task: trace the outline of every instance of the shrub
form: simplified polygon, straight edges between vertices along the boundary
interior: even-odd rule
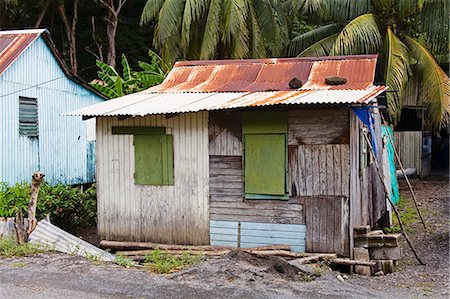
[[[39,220],[44,218],[48,215],[54,224],[66,230],[73,232],[78,228],[95,225],[96,221],[96,190],[94,186],[82,192],[78,187],[59,185],[54,186],[44,183],[41,187],[37,204],[36,216]],[[17,210],[21,211],[26,215],[30,194],[30,188],[29,184],[23,183],[10,186],[5,183],[0,183],[0,217],[14,217]]]

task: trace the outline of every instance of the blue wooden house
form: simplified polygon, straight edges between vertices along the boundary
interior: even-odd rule
[[[0,31],[0,182],[12,183],[29,181],[33,172],[39,170],[45,173],[47,183],[82,184],[93,182],[95,178],[95,122],[84,122],[79,118],[62,116],[66,112],[104,101],[102,97],[76,77],[71,74],[59,55],[47,30],[33,30]]]

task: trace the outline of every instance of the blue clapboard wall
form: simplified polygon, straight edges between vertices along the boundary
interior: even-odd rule
[[[305,252],[306,236],[306,225],[298,224],[278,224],[266,223],[244,222],[222,221],[216,221],[210,220],[210,241],[211,245],[218,245],[245,248],[268,245],[281,244],[290,245],[293,252]]]

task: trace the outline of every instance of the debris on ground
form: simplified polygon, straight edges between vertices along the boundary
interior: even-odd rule
[[[33,244],[39,244],[51,250],[55,250],[66,254],[77,255],[100,261],[115,261],[115,256],[92,245],[68,233],[52,224],[46,220],[40,220],[33,231],[29,236],[28,241]]]

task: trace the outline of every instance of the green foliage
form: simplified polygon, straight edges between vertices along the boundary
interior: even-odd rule
[[[95,62],[100,69],[97,74],[100,80],[95,80],[90,83],[91,86],[95,88],[110,99],[119,97],[146,89],[152,86],[159,84],[163,81],[171,67],[163,62],[161,58],[153,51],[149,50],[149,55],[151,59],[150,63],[139,61],[138,64],[142,70],[138,71],[133,71],[130,66],[126,56],[122,54],[122,58],[121,62],[122,66],[122,76],[112,67],[101,61]]]
[[[184,251],[181,256],[175,256],[157,249],[155,249],[149,254],[145,256],[144,266],[148,268],[152,272],[160,274],[165,274],[174,272],[195,264],[199,263],[201,259],[201,255],[192,255]]]
[[[2,238],[0,241],[0,257],[16,257],[32,255],[44,252],[45,250],[40,246],[36,244],[28,243],[19,244],[11,238]]]
[[[21,211],[24,213],[27,209],[28,203],[30,199],[30,193],[31,191],[29,185],[24,183],[21,184],[17,183],[13,186],[9,186],[5,183],[0,183],[0,217],[15,217],[16,213]]]
[[[49,215],[52,222],[56,225],[73,233],[77,228],[95,225],[96,209],[96,191],[94,186],[82,192],[79,188],[61,185],[52,186],[45,183],[41,185],[37,204],[36,214],[38,219],[42,219]],[[21,211],[25,216],[30,198],[30,185],[25,183],[9,186],[4,183],[0,183],[0,217],[14,217],[17,211]]]
[[[79,188],[75,187],[60,185],[52,186],[47,184],[43,184],[40,191],[37,208],[37,217],[40,219],[44,218],[48,213],[52,222],[56,225],[73,233],[77,228],[93,226],[96,222],[96,191],[95,186],[89,188],[83,192]]]
[[[117,256],[114,262],[118,265],[123,267],[128,268],[134,265],[134,263],[133,261],[122,256]]]

